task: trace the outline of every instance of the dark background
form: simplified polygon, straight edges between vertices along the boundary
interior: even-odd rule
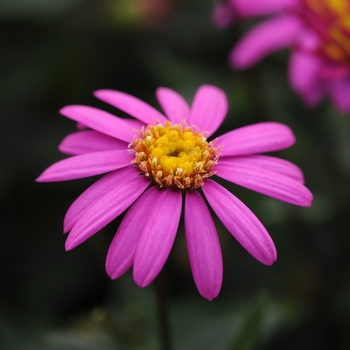
[[[148,102],[158,108],[154,92],[159,85],[177,89],[190,103],[197,88],[203,84],[215,84],[226,92],[230,102],[229,113],[219,133],[252,123],[271,120],[289,124],[298,141],[292,148],[276,154],[299,165],[315,198],[311,208],[299,208],[232,185],[227,186],[258,215],[274,240],[278,251],[278,260],[271,268],[262,265],[249,256],[217,220],[224,261],[224,280],[221,294],[210,303],[199,295],[192,280],[182,227],[164,271],[174,349],[350,349],[350,272],[349,268],[350,132],[349,116],[339,114],[327,101],[315,109],[307,109],[290,89],[287,79],[288,51],[274,54],[249,71],[237,72],[228,68],[227,59],[228,51],[248,26],[238,22],[232,28],[221,30],[213,27],[210,20],[213,3],[209,0],[98,0],[2,0],[0,4],[0,97],[1,119],[0,135],[1,155],[0,180],[1,213],[0,274],[0,349],[20,349],[84,350],[89,349],[159,349],[154,285],[140,290],[133,282],[131,272],[112,282],[104,271],[105,256],[120,219],[115,221],[83,244],[68,253],[64,252],[63,217],[70,204],[94,179],[39,185],[34,180],[45,168],[63,157],[57,150],[58,143],[75,128],[74,123],[59,115],[58,110],[67,104],[86,104],[121,114],[92,96],[94,89],[109,88],[124,91]]]

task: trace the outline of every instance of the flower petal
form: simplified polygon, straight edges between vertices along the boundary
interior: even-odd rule
[[[145,224],[142,229],[142,233],[137,245],[134,262],[134,268],[133,273],[135,282],[141,287],[144,287],[153,281],[163,267],[172,247],[176,234],[180,219],[182,203],[182,196],[180,191],[175,191],[169,189],[161,191],[158,199],[155,203],[151,212]]]
[[[342,79],[336,80],[330,83],[330,90],[331,98],[333,103],[337,109],[344,113],[348,113],[350,110],[350,93],[349,95],[350,89],[350,80],[349,78],[346,78]]]
[[[158,100],[166,115],[170,121],[177,124],[182,123],[184,119],[188,120],[190,113],[190,108],[184,98],[179,94],[175,91],[171,89],[163,87],[161,87],[156,90],[156,95]]]
[[[60,113],[63,115],[84,125],[102,133],[116,138],[124,141],[129,142],[132,140],[135,133],[131,127],[126,120],[121,119],[107,112],[103,111],[99,109],[88,106],[76,105],[72,105],[61,108]]]
[[[94,95],[99,99],[110,104],[115,107],[127,113],[146,124],[154,124],[157,122],[163,123],[166,119],[160,112],[148,104],[141,100],[135,97],[120,91],[112,90],[104,89],[106,90],[99,90],[94,92]]]
[[[269,54],[275,51],[288,46],[294,41],[301,25],[296,16],[284,16],[265,21],[252,29],[238,42],[230,54],[229,61],[234,68],[241,69],[245,69],[255,64]]]
[[[133,156],[128,153],[126,149],[123,150],[107,151],[84,154],[68,158],[60,161],[52,165],[43,172],[36,180],[39,182],[51,182],[64,181],[88,177],[105,173],[114,170],[125,167],[131,164]]]
[[[137,243],[141,235],[144,226],[149,216],[154,204],[161,193],[157,187],[153,186],[139,197],[132,205],[124,217],[112,241],[107,254],[106,263],[106,270],[108,274],[112,279],[116,279],[122,275],[132,266],[137,245]]]
[[[220,89],[214,86],[208,85],[202,85],[197,91],[195,95],[193,100],[191,112],[188,122],[189,126],[196,125],[202,132],[207,131],[206,137],[210,137],[219,127],[222,123],[227,113],[228,107],[228,103],[227,98],[224,92]]]
[[[193,277],[197,288],[200,294],[206,299],[211,300],[219,294],[222,284],[223,268],[222,258],[220,244],[215,226],[213,220],[205,202],[200,194],[196,191],[186,192],[185,207],[185,229],[188,251]]]
[[[291,55],[289,67],[289,78],[292,88],[296,91],[300,93],[307,92],[315,86],[319,84],[320,82],[321,61],[317,57],[306,52],[298,51],[294,51]]]
[[[89,130],[85,131],[81,131],[70,134],[64,138],[58,147],[61,152],[72,155],[77,155],[96,152],[112,150],[126,150],[128,146],[128,143],[93,130]]]
[[[123,186],[125,187],[125,191],[138,191],[137,186],[143,187],[149,184],[149,183],[144,176],[139,176],[137,168],[134,165],[111,172],[97,181],[80,195],[72,204],[65,215],[64,222],[64,232],[70,231],[73,227],[85,214],[91,208],[102,201],[111,194],[120,192],[123,196]],[[135,186],[136,190],[132,188]]]
[[[270,14],[282,11],[290,8],[294,6],[298,3],[298,0],[264,0],[260,1],[252,0],[233,0],[234,6],[237,11],[241,16],[250,17],[261,16]]]
[[[222,156],[235,156],[275,151],[284,149],[289,147],[295,143],[295,138],[290,128],[283,124],[275,122],[263,122],[242,127],[227,133],[220,136],[217,145],[224,145],[220,152]]]
[[[274,172],[287,176],[299,182],[304,183],[304,177],[301,169],[294,164],[286,160],[279,158],[271,156],[261,155],[247,155],[249,156],[233,157],[221,157],[219,163],[228,163],[232,165],[238,164],[239,165],[248,165],[257,168],[267,169]]]
[[[234,183],[252,190],[280,200],[289,203],[301,206],[310,206],[313,198],[311,192],[301,183],[284,175],[279,174],[273,171],[267,170],[253,165],[224,162],[220,162],[215,167],[216,175]]]
[[[224,188],[215,182],[209,179],[207,179],[202,189],[209,203],[216,214],[228,230],[247,251],[260,262],[267,265],[272,265],[277,257],[276,248],[271,238],[265,228],[254,214],[236,197]]]

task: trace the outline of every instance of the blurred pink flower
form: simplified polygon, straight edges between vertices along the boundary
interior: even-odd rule
[[[329,95],[334,106],[342,112],[350,112],[350,29],[349,25],[350,11],[350,0],[228,0],[230,11],[235,11],[236,15],[242,18],[273,15],[262,23],[257,25],[240,40],[231,52],[229,60],[232,66],[239,69],[245,69],[255,64],[267,55],[276,50],[287,47],[292,49],[289,67],[289,79],[294,90],[299,94],[306,105],[313,106],[318,104],[325,95]]]
[[[59,146],[60,151],[74,156],[55,163],[42,173],[36,181],[49,182],[70,180],[107,173],[79,196],[67,211],[64,221],[64,232],[70,232],[66,242],[66,249],[70,250],[90,237],[128,209],[109,248],[106,261],[106,271],[112,279],[120,277],[133,265],[134,281],[141,287],[145,287],[154,280],[167,260],[175,238],[181,215],[184,197],[184,223],[190,263],[195,283],[201,295],[210,300],[217,296],[221,287],[223,271],[221,249],[215,226],[207,205],[197,188],[201,187],[207,201],[228,230],[251,255],[264,264],[271,265],[276,259],[276,250],[273,242],[266,230],[254,214],[235,196],[209,177],[214,175],[239,185],[286,202],[301,206],[311,206],[312,194],[303,184],[303,175],[300,169],[292,163],[275,157],[257,154],[284,149],[294,144],[295,139],[289,127],[279,123],[267,122],[246,126],[224,134],[218,140],[208,141],[224,120],[228,107],[227,99],[223,91],[213,86],[203,85],[196,93],[191,108],[179,94],[169,88],[157,88],[156,95],[167,117],[141,100],[122,92],[111,90],[100,90],[95,92],[95,96],[129,114],[136,119],[122,119],[96,108],[78,105],[66,106],[60,112],[65,116],[91,129],[69,134]]]

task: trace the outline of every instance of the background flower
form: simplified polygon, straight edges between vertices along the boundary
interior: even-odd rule
[[[350,101],[348,97],[350,89],[350,33],[347,23],[350,13],[350,6],[348,1],[344,0],[336,2],[329,0],[314,1],[310,0],[265,0],[261,1],[249,0],[232,0],[228,2],[238,15],[244,18],[266,15],[272,16],[251,30],[239,41],[230,54],[230,62],[233,67],[240,69],[245,69],[255,64],[271,52],[288,47],[292,49],[289,67],[289,77],[292,87],[302,98],[306,105],[313,106],[319,103],[325,95],[329,95],[335,107],[346,114],[350,109]]]

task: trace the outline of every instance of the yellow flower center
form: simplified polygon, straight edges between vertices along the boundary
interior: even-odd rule
[[[162,188],[176,187],[180,189],[191,189],[201,187],[204,183],[204,179],[213,175],[214,173],[213,169],[218,160],[219,156],[218,149],[214,148],[215,140],[209,143],[200,131],[186,125],[176,124],[167,121],[163,124],[158,124],[154,126],[150,125],[140,131],[139,136],[135,137],[133,141],[128,147],[136,153],[133,162],[138,164],[140,170],[156,184]]]
[[[306,7],[306,12],[304,12],[304,17],[307,11],[310,15],[305,17],[307,21],[316,31],[321,39],[322,43],[319,48],[319,53],[327,58],[342,64],[350,64],[350,4],[349,0],[303,0],[303,2]]]

